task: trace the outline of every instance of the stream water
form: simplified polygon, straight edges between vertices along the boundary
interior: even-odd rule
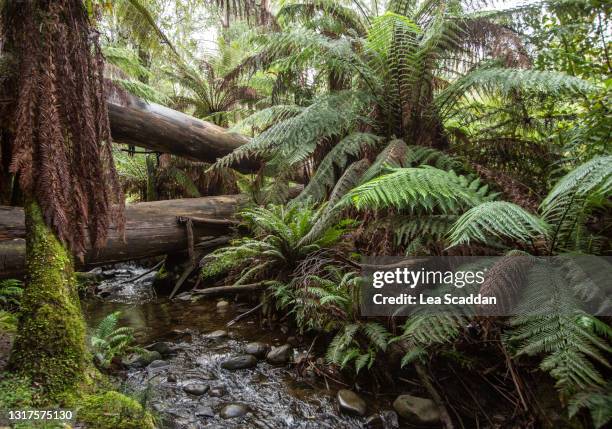
[[[156,298],[151,291],[153,272],[134,282],[124,282],[144,272],[143,267],[123,265],[102,273],[106,278],[97,289],[104,292],[105,298],[90,298],[83,301],[89,325],[93,326],[109,313],[121,310],[123,323],[135,329],[137,342],[143,346],[156,342],[164,342],[172,352],[165,360],[146,367],[129,369],[125,375],[125,389],[146,400],[151,408],[156,411],[164,428],[363,428],[365,418],[347,416],[339,412],[336,404],[334,387],[328,389],[324,382],[311,378],[305,379],[297,376],[295,369],[288,366],[273,366],[260,359],[254,368],[229,371],[220,367],[222,361],[242,353],[245,345],[256,340],[273,346],[286,343],[285,334],[260,328],[254,318],[246,317],[227,329],[226,324],[246,309],[234,303],[222,311],[218,310],[216,300],[205,300],[194,302]],[[231,403],[249,411],[239,418],[222,418],[223,408]],[[199,396],[184,392],[184,387],[196,383],[208,391]],[[218,330],[227,330],[227,336],[212,339],[208,334]],[[296,346],[296,353],[305,353],[310,344]]]

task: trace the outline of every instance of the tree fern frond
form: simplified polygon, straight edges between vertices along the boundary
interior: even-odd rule
[[[308,184],[296,199],[299,201],[309,198],[316,202],[324,198],[328,189],[336,183],[336,171],[343,171],[350,159],[357,157],[362,153],[364,149],[374,147],[380,142],[381,138],[372,134],[356,132],[350,134],[337,143],[321,162]]]
[[[547,236],[550,228],[543,220],[527,212],[517,205],[502,201],[486,202],[470,209],[457,220],[449,232],[450,247],[473,242],[488,243],[491,238],[498,239],[508,239],[526,243],[540,236]]]
[[[389,174],[384,175],[370,181],[352,190],[347,196],[357,209],[394,207],[400,209],[432,211],[437,208],[443,213],[452,213],[462,208],[472,207],[478,203],[479,199],[476,194],[456,181],[456,177],[445,171],[432,168],[423,167],[419,168],[403,168],[395,169]]]
[[[391,140],[377,157],[370,167],[364,174],[362,178],[362,183],[370,180],[377,176],[387,168],[398,167],[403,167],[403,164],[408,148],[404,141],[399,139]]]
[[[276,124],[230,154],[218,160],[211,168],[222,167],[229,167],[234,162],[248,156],[255,155],[272,157],[272,162],[288,167],[300,163],[314,152],[320,139],[342,135],[363,118],[361,113],[365,105],[365,99],[358,93],[351,91],[343,91],[321,96],[299,114]]]
[[[436,96],[436,103],[443,111],[451,106],[461,97],[473,90],[495,92],[505,95],[517,90],[556,96],[568,96],[580,94],[587,94],[597,90],[597,86],[585,80],[558,72],[491,67],[483,67],[472,71],[463,77],[455,81]]]

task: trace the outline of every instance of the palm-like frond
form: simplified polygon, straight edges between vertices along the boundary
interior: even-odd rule
[[[527,243],[540,236],[547,236],[550,230],[549,226],[541,219],[527,212],[517,205],[502,201],[486,202],[470,209],[457,220],[449,232],[450,246],[473,242],[489,243],[491,239],[513,240],[522,243]]]
[[[403,168],[395,169],[389,174],[384,175],[370,181],[354,189],[347,196],[358,209],[393,207],[397,209],[430,211],[438,210],[444,213],[452,213],[461,208],[467,208],[476,205],[480,200],[476,193],[463,185],[457,180],[457,176],[445,171],[433,168],[422,167],[420,168]]]
[[[380,142],[381,138],[372,134],[356,132],[350,134],[337,143],[321,162],[312,178],[296,200],[303,200],[308,198],[314,201],[319,201],[324,198],[326,193],[336,182],[337,171],[343,171],[351,158],[355,159],[367,148],[373,148]]]
[[[568,282],[561,270],[539,263],[531,269],[528,276],[528,285],[517,309],[517,316],[511,320],[513,330],[509,337],[509,342],[518,344],[518,354],[531,355],[542,354],[546,355],[541,364],[542,369],[549,372],[557,381],[557,386],[563,393],[570,393],[593,386],[605,384],[603,378],[591,361],[596,361],[600,365],[610,368],[609,360],[605,354],[610,354],[612,349],[605,338],[612,336],[609,326],[599,323],[591,316],[580,310],[582,303],[571,288],[567,287]],[[602,335],[594,330],[594,326],[604,330]]]
[[[228,167],[234,162],[248,156],[262,156],[272,158],[271,162],[288,167],[299,164],[313,153],[321,139],[342,135],[353,127],[358,121],[363,120],[362,112],[365,104],[364,95],[349,90],[321,96],[299,114],[276,124],[230,154],[215,162],[214,167]]]

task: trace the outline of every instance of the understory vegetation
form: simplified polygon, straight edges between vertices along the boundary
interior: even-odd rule
[[[304,0],[238,1],[118,0],[85,2],[100,29],[99,58],[104,57],[104,85],[118,101],[135,97],[171,108],[244,136],[246,143],[211,164],[118,144],[94,154],[106,164],[112,155],[117,176],[110,189],[134,202],[243,193],[250,199],[235,217],[240,223],[229,243],[201,258],[198,285],[258,285],[262,320],[288,320],[295,330],[324,346],[325,370],[376,392],[410,378],[453,415],[442,423],[448,428],[478,426],[495,413],[503,413],[508,427],[606,427],[612,419],[612,338],[609,278],[584,275],[601,267],[583,256],[597,256],[609,272],[612,230],[612,51],[609,1],[587,0],[509,2],[490,0]],[[501,316],[454,309],[439,314],[418,313],[407,316],[365,317],[361,301],[366,257],[393,255],[405,258],[437,256],[481,256],[489,274],[479,292],[500,297]],[[131,329],[119,326],[119,313],[110,314],[88,336],[88,350],[77,300],[67,303],[79,325],[64,328],[76,337],[60,351],[87,357],[52,381],[62,384],[65,377],[82,378],[93,362],[104,373],[127,352],[138,352]],[[92,222],[89,211],[112,213],[110,193],[99,201],[83,201],[96,190],[96,178],[88,173],[88,187],[71,186],[63,195],[79,208],[43,216],[62,226],[57,254],[48,258],[66,266],[66,291],[44,282],[38,292],[66,300],[75,293],[66,243],[76,243],[76,256],[84,256],[84,226],[70,239],[72,220]],[[93,427],[154,427],[155,422],[137,402],[109,389],[85,399],[82,418]],[[0,330],[15,334],[19,317],[36,311],[19,281],[0,281]],[[478,389],[500,402],[496,410],[482,410],[472,392]],[[23,200],[18,181],[11,178],[10,190],[0,195],[2,202]],[[30,397],[27,378],[10,380],[17,396]],[[259,170],[249,173],[231,168],[246,159],[259,163]],[[37,364],[27,347],[17,349],[13,358]],[[111,412],[118,407],[135,426],[122,426]],[[98,222],[94,239],[105,237],[110,221]],[[0,56],[0,81],[11,60]],[[62,315],[55,315],[49,333],[61,326]],[[38,337],[31,335],[31,350],[41,346]],[[2,159],[0,175],[8,175],[9,165]],[[37,151],[22,151],[25,164]],[[95,130],[107,142],[108,129]],[[550,410],[563,410],[555,421]],[[50,345],[48,359],[58,357]]]

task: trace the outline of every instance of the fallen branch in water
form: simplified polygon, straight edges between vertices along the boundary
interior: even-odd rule
[[[227,294],[260,291],[268,287],[269,283],[267,282],[261,282],[257,283],[242,285],[237,285],[225,286],[213,287],[199,290],[195,290],[191,293],[201,296],[217,296]]]
[[[141,274],[121,282],[120,285],[136,281],[162,266],[166,259],[165,256],[161,261],[154,266],[148,270]]]
[[[227,323],[226,326],[229,327],[233,325],[239,321],[240,320],[246,317],[250,314],[256,311],[263,306],[263,302],[253,308],[239,315]]]

